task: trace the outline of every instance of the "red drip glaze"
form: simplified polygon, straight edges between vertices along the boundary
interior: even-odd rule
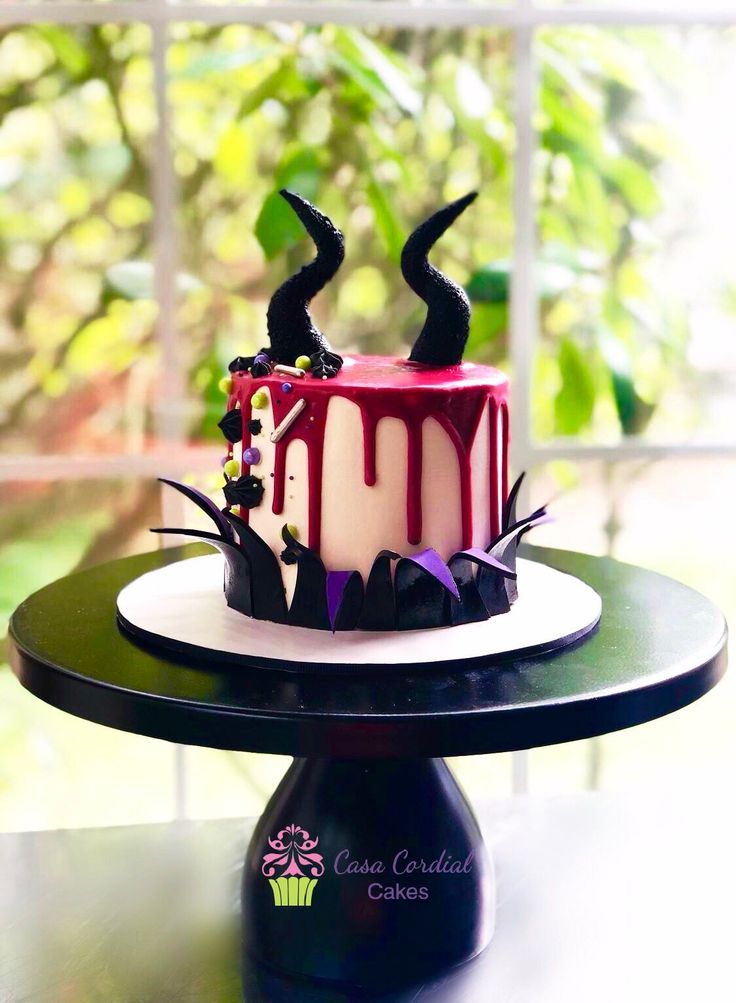
[[[493,406],[492,419],[506,399],[508,382],[498,370],[469,363],[435,369],[393,358],[373,356],[347,357],[343,368],[335,379],[319,380],[309,375],[293,382],[291,394],[281,391],[282,377],[277,374],[256,379],[246,374],[235,374],[235,394],[243,413],[243,449],[250,443],[248,424],[252,414],[250,400],[255,390],[266,386],[271,394],[275,425],[281,422],[301,397],[308,405],[275,448],[273,512],[279,514],[284,508],[286,453],[289,443],[298,438],[306,443],[308,460],[309,548],[320,549],[323,446],[328,404],[333,395],[341,396],[357,404],[361,411],[364,441],[364,478],[367,486],[376,484],[376,432],[378,421],[386,416],[400,419],[407,429],[407,542],[418,545],[422,537],[422,425],[427,418],[435,418],[445,430],[456,448],[460,477],[463,547],[471,547],[473,526],[471,451],[482,416],[490,400]],[[492,531],[498,523],[498,486],[497,430],[491,424],[491,479],[493,504]]]

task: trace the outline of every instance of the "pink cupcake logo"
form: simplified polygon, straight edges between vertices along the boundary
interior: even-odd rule
[[[274,838],[268,837],[268,843],[271,851],[263,855],[262,873],[269,881],[276,906],[311,906],[313,893],[319,877],[324,874],[324,866],[322,854],[315,852],[318,842],[318,837],[312,838],[306,830],[293,823],[280,830]]]

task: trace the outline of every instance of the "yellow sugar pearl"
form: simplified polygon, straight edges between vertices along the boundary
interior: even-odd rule
[[[234,459],[230,459],[224,464],[223,468],[224,474],[231,478],[239,475],[240,465],[238,461]]]
[[[312,365],[311,360],[308,356],[302,355],[296,358],[295,363],[296,368],[305,371],[309,371]]]
[[[299,540],[299,530],[295,525],[291,524],[287,524],[287,530],[294,539]]]
[[[240,516],[241,512],[239,504],[235,506],[232,506],[229,510],[231,514],[236,516]]]
[[[223,377],[218,383],[218,387],[220,391],[224,394],[228,395],[232,392],[233,386],[233,382],[232,378],[228,377]]]
[[[254,409],[262,409],[267,406],[269,398],[268,393],[263,389],[259,389],[252,395],[250,403]]]

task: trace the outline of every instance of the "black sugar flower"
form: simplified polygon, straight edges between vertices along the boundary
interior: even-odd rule
[[[253,475],[226,480],[223,490],[228,505],[240,505],[249,509],[259,506],[265,491],[261,479]]]

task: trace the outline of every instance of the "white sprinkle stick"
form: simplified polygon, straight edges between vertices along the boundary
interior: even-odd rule
[[[303,399],[299,399],[271,434],[269,438],[272,443],[276,443],[280,441],[299,416],[306,406],[306,401]]]
[[[305,371],[296,367],[286,365],[278,364],[274,366],[274,372],[277,373],[291,376],[295,378],[303,378],[305,375]]]

